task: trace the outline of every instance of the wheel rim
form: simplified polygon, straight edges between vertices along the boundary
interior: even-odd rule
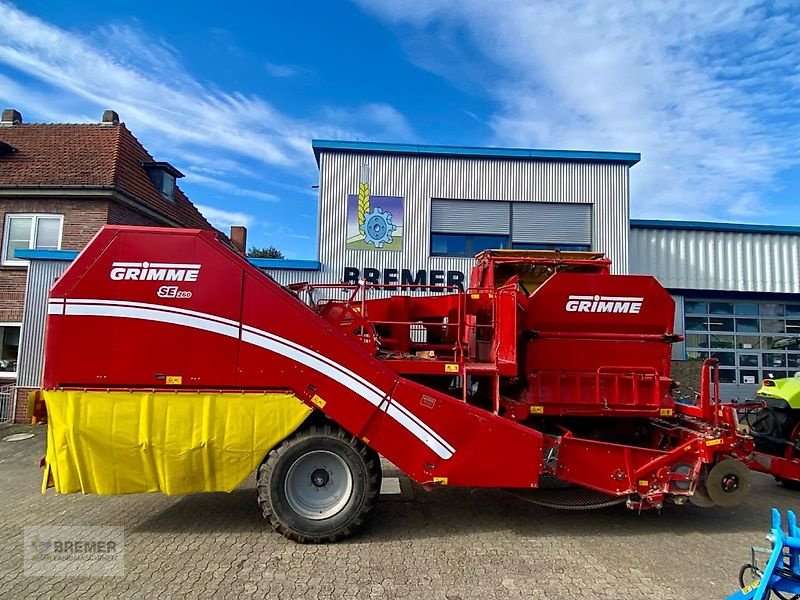
[[[290,508],[300,516],[314,520],[327,519],[339,513],[348,502],[352,494],[353,484],[352,473],[343,459],[329,451],[317,450],[306,453],[295,461],[288,470],[285,482],[285,495]]]

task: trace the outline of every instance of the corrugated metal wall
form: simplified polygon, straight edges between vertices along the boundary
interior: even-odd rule
[[[66,269],[70,265],[70,261],[31,260],[28,269],[26,291],[23,312],[23,322],[19,352],[17,385],[21,387],[37,387],[41,385],[44,336],[49,290],[53,283]]]
[[[395,155],[323,151],[320,156],[319,260],[324,264],[320,273],[270,271],[271,275],[283,283],[297,281],[334,282],[342,280],[344,267],[425,270],[437,269],[462,271],[468,275],[472,260],[462,258],[430,257],[431,199],[481,200],[592,204],[592,249],[606,253],[614,262],[614,273],[628,272],[629,190],[627,165],[620,163],[597,163]],[[363,164],[369,164],[371,194],[404,197],[404,229],[403,252],[346,249],[347,196],[357,192]]]
[[[630,273],[654,274],[665,287],[675,289],[715,290],[782,293],[800,293],[800,236],[775,234],[664,229],[632,227],[630,235]]]

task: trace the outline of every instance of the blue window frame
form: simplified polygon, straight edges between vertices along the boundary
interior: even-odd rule
[[[431,233],[431,256],[455,256],[472,257],[483,250],[508,248],[509,244],[508,236],[501,235],[457,234]]]

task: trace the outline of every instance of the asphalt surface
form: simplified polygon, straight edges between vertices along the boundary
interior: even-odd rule
[[[386,477],[400,476],[400,492],[382,495],[368,527],[359,537],[334,545],[308,546],[295,544],[271,532],[260,515],[252,478],[235,492],[172,497],[150,494],[110,497],[40,494],[41,472],[38,464],[46,449],[44,427],[17,426],[0,429],[0,439],[12,433],[34,432],[33,439],[0,443],[0,598],[326,598],[379,598],[460,600],[501,598],[594,599],[720,599],[735,591],[738,567],[749,558],[749,547],[765,545],[772,505],[784,509],[799,505],[800,493],[788,491],[768,477],[755,474],[750,500],[735,509],[701,509],[691,506],[669,506],[661,512],[636,513],[621,506],[586,512],[563,512],[539,507],[502,491],[438,488],[428,493],[395,472],[384,473]],[[125,528],[124,577],[31,577],[23,572],[23,527],[35,525],[101,525]],[[396,492],[396,480],[386,489]]]

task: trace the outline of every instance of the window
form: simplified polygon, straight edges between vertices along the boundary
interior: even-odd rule
[[[685,302],[684,309],[687,314],[704,314],[708,313],[708,303],[700,301],[696,301],[686,300]]]
[[[736,330],[737,332],[756,333],[759,331],[759,324],[758,319],[742,319],[738,318],[735,320]]]
[[[162,175],[161,182],[161,194],[166,198],[172,200],[174,196],[175,182],[175,177],[171,174],[165,171],[164,171]]]
[[[759,315],[758,305],[753,303],[737,303],[734,305],[735,313],[736,315],[757,316]]]
[[[764,366],[769,367],[786,367],[786,355],[781,353],[782,354],[774,353],[764,353],[763,356]]]
[[[719,302],[711,302],[709,313],[716,315],[730,315],[734,314],[734,309],[732,303]]]
[[[761,319],[761,331],[767,333],[785,333],[785,321],[778,319]]]
[[[708,317],[686,317],[685,322],[685,329],[688,331],[708,331]]]
[[[734,335],[719,335],[711,334],[711,343],[709,347],[713,348],[717,348],[732,349],[735,347],[734,339]]]
[[[739,354],[739,365],[743,367],[757,367],[759,363],[757,354]]]
[[[471,257],[484,250],[514,248],[526,250],[547,250],[582,251],[591,249],[592,204],[574,203],[521,202],[432,198],[430,207],[431,255]]]
[[[734,331],[734,319],[730,318],[721,318],[712,316],[709,321],[709,327],[711,331]]]
[[[720,366],[735,366],[735,352],[711,352],[711,358],[718,358]]]
[[[2,258],[4,265],[26,265],[27,261],[15,258],[15,252],[19,249],[43,249],[56,250],[60,249],[63,220],[63,215],[9,214],[7,214],[5,221]]]
[[[740,370],[740,383],[744,384],[748,384],[752,385],[757,383],[759,378],[759,370]]]
[[[756,386],[761,378],[771,374],[775,377],[791,376],[800,369],[800,344],[790,343],[796,338],[800,343],[800,304],[706,299],[700,298],[684,298],[684,328],[686,357],[691,360],[699,360],[710,356],[719,359],[721,383]],[[742,397],[752,392],[740,389],[735,392],[727,392]]]
[[[762,316],[784,316],[784,306],[780,304],[760,304],[759,311]]]
[[[441,256],[462,256],[471,257],[484,250],[491,249],[503,249],[508,247],[508,237],[499,235],[457,234],[449,234],[433,233],[431,236],[431,254]]]
[[[19,346],[21,325],[18,323],[9,323],[5,324],[0,324],[0,378],[16,377],[18,353]]]
[[[170,201],[174,201],[174,195],[176,182],[176,178],[183,177],[183,174],[167,162],[153,161],[145,161],[141,163],[153,184],[163,197]]]
[[[686,333],[685,340],[687,347],[700,348],[709,348],[709,336],[706,334]]]

